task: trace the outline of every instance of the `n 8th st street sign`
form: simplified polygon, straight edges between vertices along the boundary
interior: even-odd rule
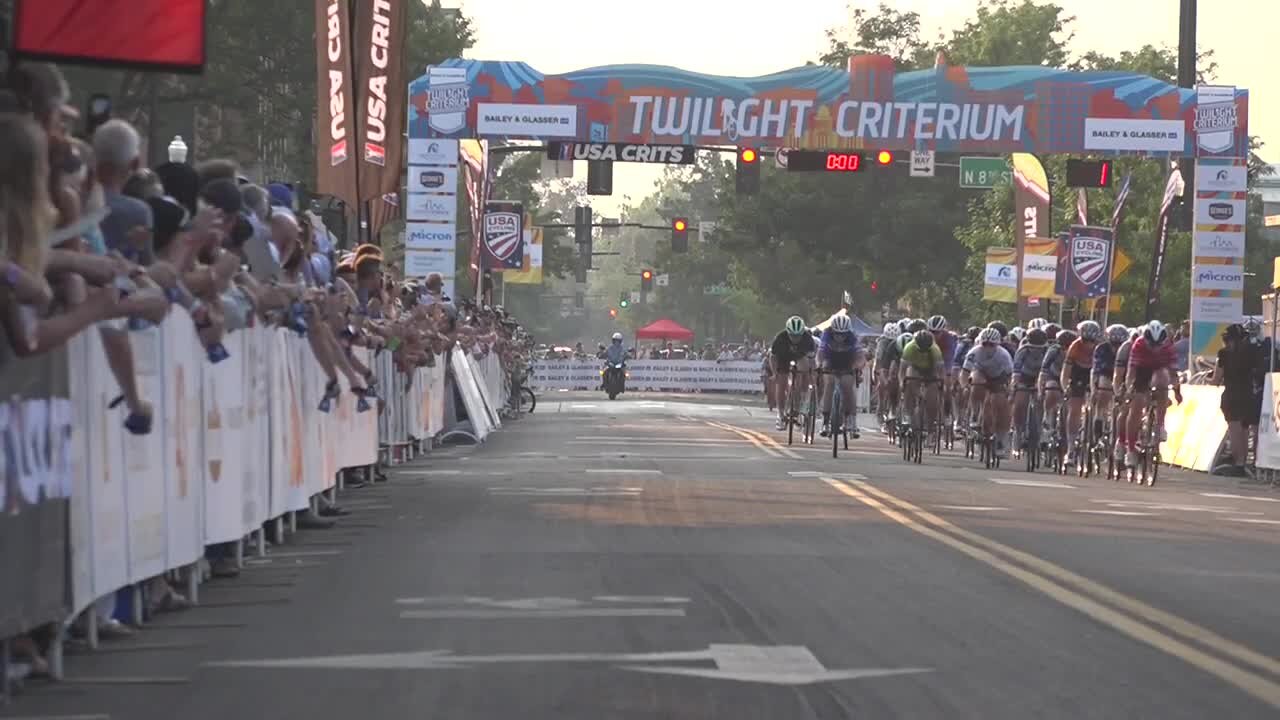
[[[995,187],[1000,184],[1012,182],[1012,171],[1006,159],[1001,157],[960,157],[959,187],[982,189]]]

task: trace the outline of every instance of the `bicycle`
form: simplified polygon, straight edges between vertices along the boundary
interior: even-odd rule
[[[830,375],[837,380],[833,392],[831,411],[832,424],[830,430],[830,437],[832,441],[832,457],[837,459],[842,439],[843,439],[843,449],[848,450],[848,425],[845,421],[842,392],[838,380],[839,376],[852,373],[855,377],[855,387],[856,385],[856,371],[836,371],[824,370],[820,373]]]
[[[792,446],[794,439],[794,431],[797,425],[801,426],[803,443],[812,443],[812,434],[814,407],[812,401],[803,408],[800,404],[800,396],[797,390],[797,373],[794,360],[789,369],[787,422],[788,438],[788,446]],[[809,384],[810,394],[813,387]]]
[[[1038,394],[1033,388],[1019,388],[1014,392],[1028,392],[1029,396],[1025,416],[1022,422],[1022,429],[1020,433],[1020,451],[1026,463],[1027,472],[1033,472],[1041,466],[1041,437],[1043,429],[1043,406]]]
[[[1139,467],[1128,468],[1129,482],[1153,487],[1157,480],[1160,463],[1159,446],[1161,442],[1159,435],[1161,427],[1158,423],[1161,413],[1159,397],[1154,390],[1149,398],[1137,447],[1139,458]]]
[[[916,382],[922,386],[916,394],[914,406],[908,409],[908,419],[904,427],[902,446],[904,461],[918,464],[922,463],[923,448],[925,436],[923,417],[925,413],[925,391],[924,385],[929,381],[925,378],[915,377],[906,377],[903,384],[905,389],[905,383]]]
[[[508,416],[517,417],[524,412],[533,413],[536,407],[537,399],[531,388],[524,383],[533,374],[533,367],[530,363],[523,371],[513,369],[508,378],[508,389],[509,393],[508,406]],[[525,405],[529,406],[527,411]]]

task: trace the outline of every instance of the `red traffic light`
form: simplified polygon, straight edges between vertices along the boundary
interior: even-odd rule
[[[755,163],[759,158],[758,152],[752,148],[741,148],[739,151],[739,161],[748,164]]]
[[[610,308],[609,313],[611,318],[616,318],[618,314],[618,309],[616,308]]]
[[[678,218],[673,220],[673,229],[678,232],[684,232],[687,228],[687,221],[682,218]]]
[[[878,282],[874,280],[870,282],[870,289],[874,292],[878,291]]]
[[[876,158],[879,165],[890,165],[893,161],[893,153],[887,150],[880,150],[877,154]]]

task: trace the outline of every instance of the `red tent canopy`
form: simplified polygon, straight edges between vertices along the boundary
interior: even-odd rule
[[[642,340],[670,340],[691,341],[694,337],[694,332],[667,318],[663,318],[637,330],[636,337]]]

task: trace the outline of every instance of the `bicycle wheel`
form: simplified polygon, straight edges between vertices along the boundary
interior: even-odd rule
[[[1160,463],[1159,446],[1160,442],[1159,437],[1160,428],[1157,424],[1158,418],[1158,409],[1154,397],[1148,406],[1147,423],[1143,453],[1143,479],[1147,486],[1154,486],[1156,482]]]
[[[526,412],[533,413],[536,407],[537,398],[531,388],[522,385],[519,390],[519,394],[523,401],[528,407]]]
[[[788,402],[789,407],[786,420],[788,436],[788,447],[793,444],[794,429],[799,417],[799,396],[795,387],[795,378],[793,373],[789,387]]]
[[[831,419],[832,425],[831,429],[832,455],[833,458],[838,458],[838,454],[840,439],[843,433],[843,429],[841,426],[843,419],[843,411],[841,405],[841,394],[838,386],[834,389],[831,410]]]

